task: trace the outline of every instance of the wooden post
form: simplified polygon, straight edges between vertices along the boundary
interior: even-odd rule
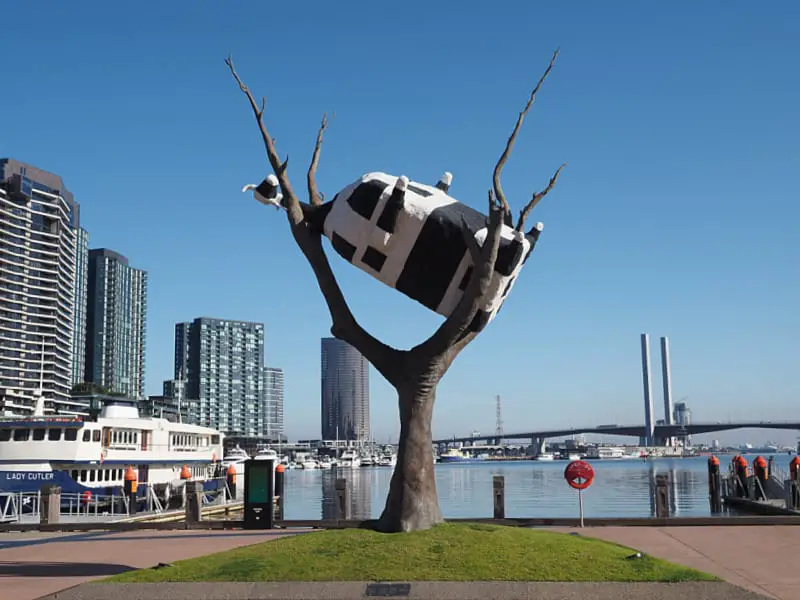
[[[53,484],[47,484],[41,488],[41,501],[39,509],[40,515],[40,524],[49,524],[58,523],[60,518],[61,487]]]
[[[199,481],[188,481],[185,483],[186,489],[185,519],[186,523],[196,523],[202,520],[201,508],[202,506],[203,482]]]
[[[669,508],[668,477],[665,473],[664,474],[656,475],[655,496],[656,518],[669,518]]]
[[[711,456],[708,460],[708,484],[709,490],[710,512],[716,514],[722,512],[722,495],[720,469],[720,464],[717,457]]]
[[[336,516],[337,520],[349,520],[351,517],[350,502],[350,491],[346,479],[336,479],[335,484]]]
[[[493,519],[505,519],[505,505],[504,482],[504,477],[500,475],[495,475],[493,478]]]

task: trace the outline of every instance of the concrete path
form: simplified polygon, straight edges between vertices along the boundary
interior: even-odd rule
[[[226,531],[157,531],[70,533],[38,533],[0,534],[0,597],[4,600],[32,600],[92,580],[137,568],[148,568],[158,564],[196,557],[291,535],[279,530],[262,532]]]
[[[158,584],[103,584],[99,583],[84,585],[50,596],[43,600],[310,600],[359,600],[379,597],[415,600],[764,600],[765,597],[726,583],[700,582],[671,584],[661,583],[536,583],[514,582],[414,582],[401,589],[383,589],[367,582],[348,582],[342,583],[218,583]]]
[[[800,598],[800,568],[797,563],[797,552],[800,547],[800,526],[715,526],[711,527],[605,527],[571,531],[632,547],[651,555],[713,574],[731,583],[769,597],[781,600],[796,600]]]

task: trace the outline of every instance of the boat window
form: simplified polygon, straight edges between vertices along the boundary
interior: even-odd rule
[[[215,445],[219,443],[220,439],[219,435],[212,435],[211,438],[211,443]]]
[[[34,429],[33,432],[32,436],[34,441],[40,441],[44,440],[45,436],[45,432],[46,430],[42,428],[38,428],[40,429]]]
[[[61,432],[62,432],[61,428],[53,428],[48,430],[48,440],[53,441],[59,441],[61,438]]]
[[[100,440],[100,430],[94,430],[92,433],[92,441],[97,442],[101,441]]]
[[[87,471],[85,470],[81,470],[80,475],[80,481],[82,482],[86,482],[87,478]]]
[[[79,478],[79,471],[77,470],[72,470],[70,474],[70,475],[74,482],[75,481],[77,482]]]
[[[65,441],[76,441],[77,439],[77,429],[73,429],[69,428],[71,429],[65,429],[64,437]]]
[[[0,442],[7,441],[9,441],[11,437],[11,430],[9,429],[0,429]]]
[[[103,481],[108,481],[109,479],[109,471],[106,469],[104,469],[103,472]]]
[[[13,433],[13,437],[14,441],[29,441],[30,429],[15,429]]]
[[[87,429],[83,431],[82,441],[84,442],[88,442],[91,440],[91,436],[92,432]]]
[[[91,482],[95,482],[96,478],[96,471],[94,470],[90,470],[89,473],[89,481]]]

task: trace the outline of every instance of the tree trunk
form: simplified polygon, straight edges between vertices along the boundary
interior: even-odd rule
[[[407,532],[427,529],[444,521],[439,506],[435,479],[431,427],[436,385],[411,386],[398,389],[401,426],[396,466],[391,481],[385,508],[376,526],[380,532]]]

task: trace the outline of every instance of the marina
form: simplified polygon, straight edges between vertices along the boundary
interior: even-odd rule
[[[446,518],[488,517],[492,515],[492,484],[495,474],[505,478],[506,515],[511,518],[572,518],[578,515],[577,493],[565,483],[563,473],[567,462],[559,460],[546,461],[521,460],[505,461],[437,463],[435,469],[437,488],[441,510]],[[707,456],[684,458],[656,458],[645,460],[590,460],[596,474],[591,487],[583,492],[584,513],[590,518],[647,518],[655,515],[654,487],[657,475],[666,474],[669,479],[670,514],[679,517],[706,517],[711,515],[708,489]],[[383,510],[392,469],[362,467],[358,469],[308,470],[287,470],[285,474],[285,518],[289,520],[331,519],[335,513],[335,479],[343,478],[349,481],[352,519],[377,518]],[[791,455],[773,455],[775,468],[787,472]],[[744,455],[751,463],[755,456]]]

